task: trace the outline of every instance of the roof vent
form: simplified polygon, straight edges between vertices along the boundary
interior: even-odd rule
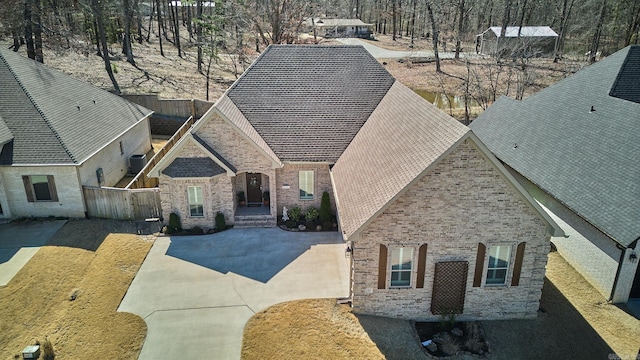
[[[592,105],[589,112],[592,113],[596,111],[593,105]]]

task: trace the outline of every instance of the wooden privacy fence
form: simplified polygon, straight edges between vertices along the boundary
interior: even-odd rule
[[[106,187],[95,187],[83,186],[83,190],[88,217],[93,218],[103,218],[121,220],[141,220],[151,218],[162,218],[161,207],[160,193],[158,188],[138,189],[126,189]]]
[[[182,137],[190,128],[195,122],[194,117],[189,117],[181,127],[151,159],[126,187],[126,189],[131,189],[152,188],[158,186],[158,178],[149,178],[148,175],[151,170]]]
[[[155,94],[148,94],[146,95],[121,95],[123,98],[152,110],[157,114],[173,116],[185,118],[191,116],[197,119],[203,116],[204,114],[215,103],[197,99],[161,99]]]

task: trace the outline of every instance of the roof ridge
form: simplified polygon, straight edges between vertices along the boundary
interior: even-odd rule
[[[0,51],[0,57],[13,77],[19,85],[23,91],[34,107],[38,112],[42,118],[54,135],[71,160],[75,163],[77,163],[77,159],[76,159],[63,141],[59,134],[52,125],[50,121],[38,105],[35,100],[19,78],[13,69],[7,61],[4,55]],[[22,55],[16,54],[17,57]]]

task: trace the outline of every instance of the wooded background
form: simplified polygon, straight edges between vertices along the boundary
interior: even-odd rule
[[[431,39],[434,48],[457,53],[461,51],[471,52],[475,36],[491,26],[549,26],[559,34],[554,49],[554,59],[561,60],[564,54],[582,54],[594,62],[598,53],[605,56],[633,43],[637,43],[640,36],[640,0],[309,0],[239,0],[221,1],[185,0],[181,2],[166,0],[3,0],[0,4],[0,35],[13,41],[13,50],[25,45],[28,57],[44,63],[43,44],[49,48],[64,48],[76,43],[94,44],[96,53],[104,58],[105,67],[118,93],[119,89],[112,72],[109,56],[104,56],[117,42],[129,62],[135,65],[131,42],[160,41],[160,51],[164,57],[164,46],[176,47],[180,57],[185,46],[197,47],[198,71],[207,75],[221,50],[230,55],[237,73],[241,73],[246,65],[248,51],[259,51],[269,44],[299,42],[299,33],[309,31],[303,27],[304,20],[309,17],[356,18],[371,24],[377,33],[420,40]]]

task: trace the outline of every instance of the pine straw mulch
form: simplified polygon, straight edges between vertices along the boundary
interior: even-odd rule
[[[105,220],[69,220],[34,256],[5,287],[0,288],[0,359],[14,359],[27,346],[38,341],[42,344],[47,336],[55,348],[56,359],[136,359],[140,353],[146,333],[146,325],[143,319],[130,313],[118,313],[117,309],[129,286],[146,256],[152,244],[150,239],[135,235],[134,223]],[[77,296],[74,301],[69,301],[73,293]]]

